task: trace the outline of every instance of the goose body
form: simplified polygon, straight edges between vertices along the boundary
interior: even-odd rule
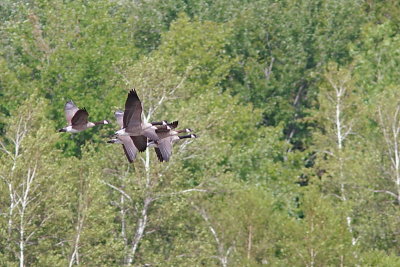
[[[147,137],[143,136],[137,136],[117,135],[116,138],[110,139],[107,143],[121,144],[125,154],[129,162],[132,163],[135,159],[138,151],[143,152],[147,147]],[[166,129],[170,129],[178,123],[176,122],[170,124],[165,121],[161,122],[152,122],[151,124],[157,125],[157,129],[163,130]],[[117,123],[122,130],[123,127],[123,121],[124,111],[118,110],[115,112],[115,116]]]
[[[121,136],[144,136],[152,140],[157,141],[159,140],[159,138],[155,131],[157,127],[152,125],[152,124],[147,122],[143,122],[141,117],[142,113],[142,105],[140,100],[135,90],[133,88],[129,93],[127,99],[125,103],[125,110],[122,119],[123,127],[114,134]],[[147,146],[147,139],[146,144]]]
[[[121,144],[125,154],[129,162],[132,163],[136,158],[137,153],[138,149],[135,146],[133,142],[129,136],[119,136],[116,138],[110,139],[110,140],[106,142],[109,143]]]
[[[111,139],[106,143],[112,143],[121,144],[125,154],[129,162],[131,163],[135,160],[137,153],[138,149],[135,145],[133,141],[132,137],[124,135],[117,135],[116,138]],[[119,126],[122,128],[123,126],[123,116],[124,112],[119,110],[115,112],[115,117]],[[147,142],[147,138],[145,138],[146,143]]]
[[[189,138],[197,138],[197,135],[193,134],[188,134],[190,135],[181,136],[175,135],[171,135],[167,137],[160,139],[157,143],[152,141],[148,143],[148,147],[154,147],[157,156],[160,162],[166,161],[170,161],[169,160],[172,154],[172,145],[182,139]],[[187,129],[179,131],[184,131]]]
[[[179,130],[174,130],[172,129],[167,131],[161,130],[156,130],[156,132],[159,137],[159,141],[157,141],[157,146],[155,149],[155,151],[160,161],[169,161],[170,158],[172,154],[172,144],[183,138],[195,138],[196,136],[197,135],[190,136],[192,135],[188,135],[184,137],[182,136],[178,136],[179,133],[184,133],[184,132],[188,133],[192,132],[192,130],[188,128],[187,129]],[[177,123],[176,121],[176,125],[177,127]]]
[[[110,123],[106,120],[104,120],[96,122],[89,122],[88,119],[89,114],[85,108],[81,109],[78,108],[73,102],[74,101],[69,101],[65,104],[64,109],[64,111],[68,125],[66,127],[59,129],[59,132],[65,132],[76,133],[93,127],[97,125],[106,124]]]

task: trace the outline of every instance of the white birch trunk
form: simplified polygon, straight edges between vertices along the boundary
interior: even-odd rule
[[[135,235],[132,241],[130,251],[128,254],[126,262],[127,265],[132,265],[134,262],[136,253],[138,246],[142,239],[147,225],[148,219],[148,209],[150,205],[154,199],[148,195],[152,185],[151,181],[150,164],[150,156],[149,149],[146,149],[145,154],[144,166],[146,179],[145,189],[146,195],[143,202],[143,207],[137,222]],[[151,113],[153,112],[149,109],[148,116],[143,116],[146,122],[150,120]],[[159,101],[158,105],[161,105],[163,98]]]
[[[394,189],[395,193],[385,190],[374,190],[377,192],[384,192],[389,194],[395,197],[398,203],[400,204],[400,158],[399,143],[400,125],[399,118],[400,108],[400,104],[396,108],[395,112],[392,117],[388,117],[386,121],[382,112],[381,108],[378,109],[379,117],[384,138],[387,146],[387,150],[391,164],[392,173],[391,175],[396,188]]]
[[[25,265],[25,251],[26,243],[25,232],[26,222],[25,220],[26,210],[30,201],[31,201],[30,196],[33,180],[35,179],[36,175],[36,170],[37,166],[36,164],[32,171],[31,168],[28,168],[28,172],[25,180],[22,185],[22,195],[20,201],[19,216],[20,214],[19,236],[20,234],[19,241],[19,255],[20,267],[24,267]]]
[[[228,266],[228,262],[229,256],[233,248],[233,246],[231,246],[227,249],[225,249],[225,247],[223,243],[219,237],[217,232],[215,228],[210,221],[209,217],[205,210],[201,208],[195,206],[195,208],[205,221],[208,225],[209,229],[213,236],[216,244],[218,252],[218,256],[215,256],[220,262],[223,267],[227,267]]]
[[[338,152],[339,167],[340,187],[341,196],[340,197],[343,202],[347,201],[345,186],[344,179],[345,181],[344,172],[344,159],[342,154],[343,150],[343,143],[347,136],[351,131],[351,125],[346,125],[343,119],[343,111],[342,106],[343,98],[346,92],[345,84],[346,80],[342,81],[340,84],[336,84],[333,80],[328,78],[328,80],[335,91],[335,118],[336,136],[336,140]],[[347,215],[346,220],[347,227],[352,237],[352,246],[356,245],[357,241],[358,240],[354,237],[354,233],[352,224],[352,220],[351,216]],[[347,127],[347,131],[343,130]]]
[[[9,206],[8,216],[7,233],[7,247],[10,248],[12,231],[13,226],[14,222],[13,218],[14,216],[14,209],[18,207],[22,199],[18,195],[16,190],[13,184],[14,178],[14,172],[17,165],[17,161],[20,156],[20,149],[21,143],[25,137],[27,132],[27,125],[22,121],[22,117],[18,121],[17,127],[14,137],[10,138],[12,143],[14,146],[12,150],[7,149],[7,147],[0,141],[0,150],[7,154],[12,160],[12,164],[9,176],[8,178],[1,175],[0,176],[4,181],[7,185],[10,203]]]
[[[125,198],[122,194],[120,197],[120,205],[121,223],[121,235],[124,241],[125,248],[126,248],[128,243],[126,233],[126,217],[125,202]]]
[[[147,225],[148,213],[148,208],[151,203],[154,200],[150,197],[146,197],[143,204],[143,208],[142,209],[140,218],[138,220],[135,235],[132,241],[130,253],[128,254],[127,261],[127,265],[131,265],[134,261],[136,252],[139,244],[141,240],[143,237],[145,229]]]
[[[78,218],[76,228],[76,236],[74,242],[73,251],[71,255],[69,263],[69,267],[73,266],[75,262],[78,266],[80,264],[79,257],[79,253],[80,239],[83,227],[84,221],[84,215],[82,214],[83,215],[78,215]]]

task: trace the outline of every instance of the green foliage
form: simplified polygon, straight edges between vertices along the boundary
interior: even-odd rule
[[[307,1],[241,0],[94,1],[4,0],[0,5],[0,265],[49,266],[145,266],[356,266],[397,266],[399,252],[399,137],[398,68],[399,62],[398,5],[395,1],[329,0]],[[115,109],[123,109],[126,93],[135,87],[143,103],[143,118],[148,121],[179,120],[179,129],[192,128],[199,138],[182,140],[175,145],[171,162],[159,163],[152,149],[140,154],[132,165],[128,163],[120,146],[104,143],[117,128],[113,115]],[[70,98],[89,111],[91,121],[109,119],[113,124],[75,134],[57,133],[57,129],[65,125],[63,106]]]
[[[304,218],[299,222],[301,227],[297,233],[293,238],[293,242],[289,243],[296,252],[289,259],[290,263],[302,265],[311,265],[313,264],[322,266],[353,265],[355,261],[354,254],[355,248],[351,246],[351,236],[347,228],[346,221],[346,215],[340,207],[334,207],[332,202],[327,199],[319,192],[315,188],[311,187],[304,196],[304,198],[299,202],[304,214]],[[292,249],[291,253],[295,252]]]

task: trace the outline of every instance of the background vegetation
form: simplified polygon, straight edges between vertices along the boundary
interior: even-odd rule
[[[110,0],[1,0],[0,8],[0,266],[122,266],[400,266],[400,94],[398,69],[400,65],[400,5],[398,1],[348,0],[212,0]],[[178,120],[181,126],[193,128],[200,138],[176,145],[171,163],[159,163],[152,150],[142,153],[132,165],[128,163],[120,147],[106,144],[107,137],[117,129],[112,112],[123,107],[127,92],[134,86],[144,102],[145,116],[151,121],[163,119]],[[93,120],[108,119],[114,123],[73,135],[56,133],[65,124],[63,106],[69,98],[88,110]]]

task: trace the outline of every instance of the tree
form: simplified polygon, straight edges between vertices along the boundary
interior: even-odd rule
[[[61,185],[58,181],[52,181],[58,177],[57,166],[54,159],[59,157],[59,151],[53,149],[56,141],[56,137],[51,128],[53,124],[45,118],[44,113],[46,102],[35,94],[25,101],[18,111],[17,115],[10,117],[5,136],[1,142],[1,173],[2,203],[7,207],[1,218],[2,230],[2,252],[5,256],[2,262],[12,264],[18,262],[20,266],[31,265],[35,249],[32,244],[38,243],[41,238],[45,238],[42,234],[41,229],[49,225],[58,212],[56,202],[51,201]],[[30,105],[35,105],[37,109],[30,110]]]

